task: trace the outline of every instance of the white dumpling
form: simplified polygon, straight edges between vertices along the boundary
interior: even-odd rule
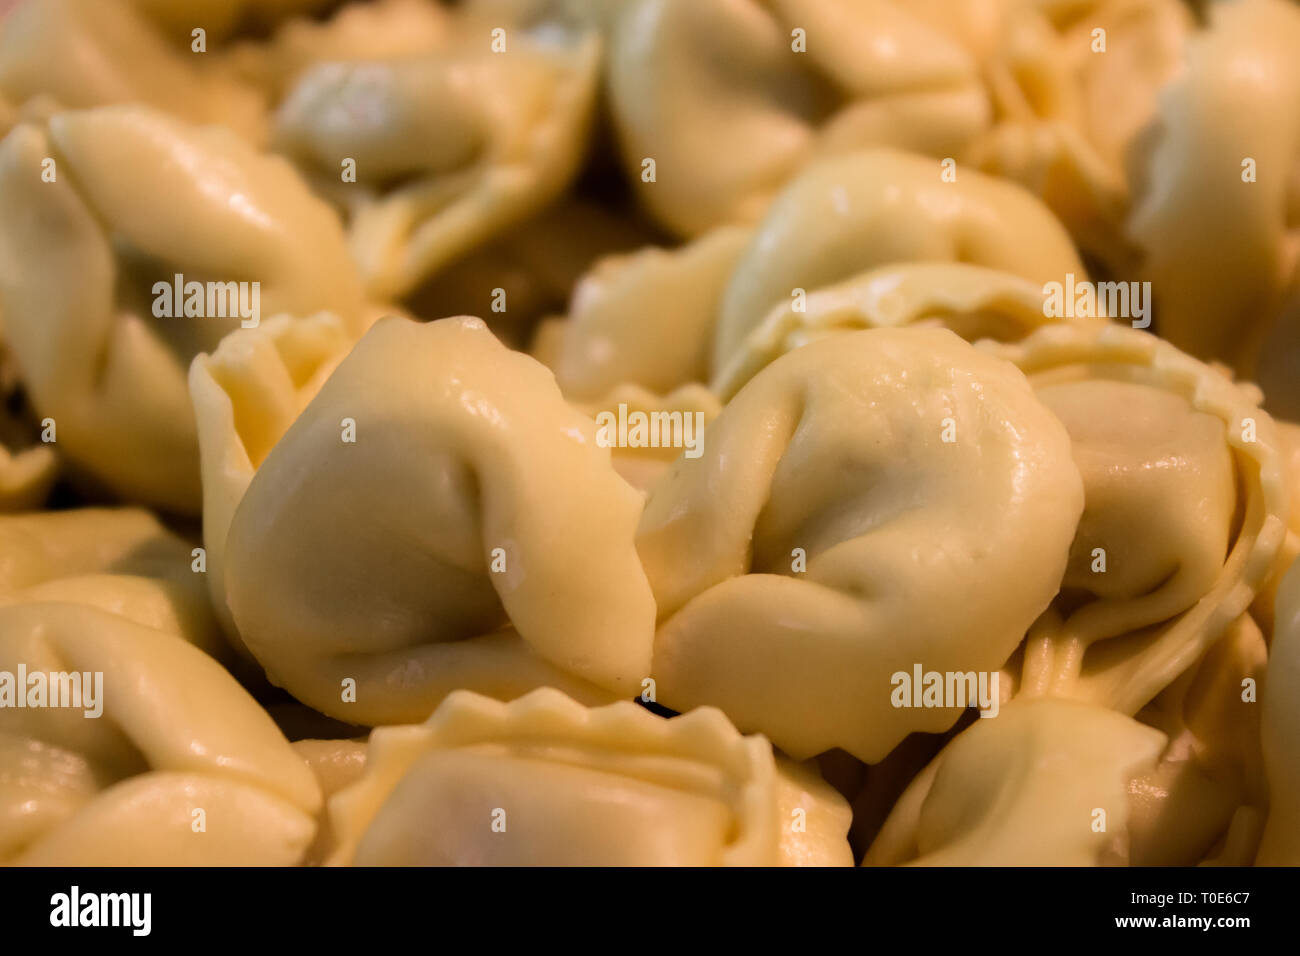
[[[591,420],[564,402],[549,372],[531,358],[504,348],[479,320],[460,318],[425,324],[391,318],[376,323],[303,406],[273,347],[253,342],[252,335],[194,366],[196,403],[217,482],[224,459],[236,468],[218,504],[229,527],[214,519],[204,532],[223,554],[224,599],[239,637],[276,683],[322,713],[359,725],[423,720],[448,692],[461,687],[508,699],[539,686],[556,686],[590,703],[638,693],[650,673],[654,603],[633,543],[642,497],[617,474]]]
[[[826,160],[808,168],[772,202],[752,241],[735,268],[721,302],[713,349],[713,368],[720,371],[742,346],[747,336],[777,304],[790,303],[799,289],[808,292],[879,266],[901,262],[961,262],[1005,271],[1039,284],[1087,275],[1065,230],[1041,201],[1019,186],[963,168],[954,182],[944,182],[938,160],[888,149],[874,149]]]
[[[952,740],[904,792],[866,855],[863,865],[1048,866],[1083,866],[1124,862],[1126,851],[1130,781],[1153,768],[1166,742],[1163,733],[1110,710],[1079,702],[1041,699],[1012,702],[993,719],[979,720]]]
[[[550,341],[547,360],[565,394],[580,400],[592,400],[623,384],[634,384],[662,394],[693,382],[708,381],[714,333],[720,301],[734,268],[752,237],[752,230],[741,227],[722,227],[676,249],[647,248],[601,259],[576,283],[566,318],[544,329]]]
[[[760,737],[742,737],[721,713],[709,707],[665,721],[628,700],[589,710],[551,689],[540,689],[507,705],[467,692],[453,693],[423,725],[381,728],[371,734],[363,777],[329,799],[329,815],[338,843],[328,861],[335,865],[580,865],[693,866],[846,865],[848,812],[843,798],[806,768],[778,768],[770,746]]]
[[[1075,0],[1067,3],[1027,1],[1006,4],[983,66],[997,118],[992,129],[976,137],[960,159],[984,171],[1019,182],[1041,197],[1063,222],[1080,247],[1119,274],[1132,274],[1134,250],[1123,230],[1131,195],[1130,156],[1156,111],[1158,96],[1181,66],[1184,44],[1195,26],[1192,13],[1181,0]]]
[[[756,220],[775,192],[804,164],[815,157],[876,145],[893,146],[941,157],[952,156],[991,120],[990,109],[976,60],[959,35],[967,4],[954,5],[945,15],[894,0],[866,0],[850,4],[829,0],[635,0],[621,10],[611,32],[607,86],[626,173],[643,205],[661,222],[681,235],[696,235],[721,224]],[[645,161],[655,161],[652,179]]]
[[[263,710],[218,663],[177,636],[95,608],[64,603],[29,603],[0,608],[0,672],[79,672],[103,675],[99,691],[100,718],[88,718],[80,708],[0,708],[0,762],[11,770],[0,777],[0,861],[15,865],[66,866],[143,865],[294,865],[313,839],[320,791],[316,781]]]
[[[982,337],[1014,342],[1053,320],[1045,315],[1043,292],[1037,284],[1012,273],[956,262],[943,263],[909,262],[881,266],[835,284],[808,291],[800,300],[776,305],[748,335],[743,344],[715,374],[710,386],[722,399],[729,399],[757,372],[783,354],[826,335],[861,329],[928,325],[946,327],[972,343]]]
[[[354,328],[361,319],[361,290],[336,217],[306,187],[285,160],[261,155],[224,129],[189,126],[144,108],[122,106],[57,114],[46,125],[22,123],[0,144],[0,307],[7,344],[39,415],[56,420],[59,450],[69,462],[120,495],[173,511],[197,512],[199,503],[198,445],[184,370],[194,354],[213,347],[243,317],[155,317],[177,274],[187,282],[223,282],[252,307],[256,293],[261,318],[281,312],[303,315],[328,307]],[[41,182],[44,158],[54,157],[58,172],[55,182]]]
[[[426,47],[396,55],[317,60],[295,77],[275,117],[273,139],[279,149],[296,161],[320,189],[349,211],[351,250],[370,292],[381,299],[405,295],[460,257],[534,215],[562,194],[580,168],[597,97],[601,43],[595,32],[560,21],[502,26],[497,21],[475,15],[473,9],[449,15]],[[346,179],[344,167],[350,159],[355,175]]]
[[[64,109],[84,109],[113,104],[145,105],[191,122],[224,124],[254,142],[264,137],[266,103],[255,89],[224,72],[207,56],[188,52],[189,32],[186,28],[187,48],[184,52],[172,48],[149,20],[124,0],[24,0],[0,20],[0,97],[17,107],[37,99]],[[0,122],[0,133],[9,125]]]
[[[203,570],[190,544],[165,529],[154,516],[140,509],[83,509],[0,516],[0,607],[36,603],[63,603],[96,608],[180,637],[222,662],[230,656],[207,595]]]
[[[1225,360],[1251,375],[1268,328],[1268,316],[1296,270],[1300,246],[1300,9],[1284,0],[1243,0],[1209,7],[1209,27],[1188,42],[1185,68],[1162,95],[1148,154],[1140,160],[1142,184],[1126,228],[1142,254],[1140,277],[1152,283],[1160,335],[1198,357]]]
[[[1038,396],[1065,423],[1084,484],[1085,507],[1057,602],[1027,636],[1020,693],[1075,697],[1133,715],[1196,661],[1248,608],[1265,580],[1284,537],[1289,504],[1276,426],[1258,403],[1258,395],[1146,332],[1114,325],[1052,325],[1015,344],[980,343],[982,348],[1015,362],[1029,376]]]
[[[661,702],[678,710],[707,703],[719,707],[745,732],[761,731],[786,753],[801,759],[837,746],[868,762],[878,761],[912,730],[944,731],[960,716],[957,708],[901,709],[891,704],[891,675],[920,663],[927,671],[997,670],[1057,591],[1083,501],[1083,488],[1070,455],[1068,434],[1017,370],[940,329],[877,329],[828,336],[778,358],[740,390],[706,431],[700,458],[681,457],[651,491],[638,534],[638,547],[657,598],[660,620],[653,665]]]

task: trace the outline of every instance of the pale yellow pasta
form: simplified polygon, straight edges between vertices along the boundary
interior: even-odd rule
[[[1143,255],[1141,277],[1152,282],[1161,336],[1199,357],[1223,359],[1250,375],[1268,327],[1267,317],[1295,270],[1300,242],[1300,88],[1300,9],[1284,0],[1243,0],[1209,7],[1210,27],[1188,43],[1186,68],[1161,96],[1158,123],[1142,166],[1143,184],[1126,228]]]
[[[1033,282],[1011,273],[956,262],[946,263],[900,263],[879,267],[849,279],[811,291],[796,302],[777,304],[749,334],[743,344],[713,377],[711,388],[726,401],[760,370],[785,353],[827,335],[860,329],[935,325],[948,328],[972,342],[985,337],[1011,342],[1054,320],[1045,315],[1043,291]]]
[[[837,746],[868,762],[879,761],[910,731],[943,731],[959,717],[958,708],[900,709],[891,703],[891,675],[920,665],[939,672],[997,669],[1056,593],[1084,500],[1064,429],[1010,363],[993,361],[946,329],[879,329],[844,333],[813,342],[776,360],[741,389],[707,430],[700,458],[681,457],[651,491],[638,534],[638,546],[659,605],[654,667],[661,702],[678,710],[708,703],[721,708],[744,732],[761,731],[786,753],[801,759]]]
[[[708,381],[714,330],[722,295],[736,265],[752,237],[752,229],[725,226],[671,251],[653,247],[600,260],[575,286],[566,319],[549,327],[548,361],[566,395],[590,401],[623,384],[636,384],[652,391],[667,392],[687,384]]]
[[[537,213],[562,192],[579,170],[596,97],[602,41],[593,31],[559,22],[504,26],[470,10],[442,16],[424,48],[405,49],[401,55],[317,59],[294,78],[275,118],[274,141],[350,214],[350,246],[370,292],[383,299],[408,293],[459,257]],[[351,179],[343,168],[352,163]]]
[[[914,261],[961,262],[1005,271],[1036,283],[1063,282],[1067,274],[1087,278],[1067,233],[1040,201],[1020,187],[964,169],[958,170],[955,182],[944,182],[939,161],[884,148],[841,156],[810,167],[774,200],[751,243],[734,270],[722,299],[713,345],[713,368],[720,371],[743,346],[746,337],[778,303],[791,303],[798,290],[810,291],[885,264]]]
[[[5,16],[0,34],[0,96],[17,106],[36,98],[46,99],[65,109],[84,109],[113,104],[142,104],[192,122],[224,124],[254,142],[265,136],[266,102],[251,86],[225,74],[203,54],[173,49],[151,23],[125,0],[24,0]]]
[[[1163,732],[1169,740],[1156,767],[1130,783],[1129,844],[1128,863],[1136,866],[1193,865],[1209,858],[1220,864],[1247,865],[1254,859],[1267,804],[1260,750],[1260,709],[1258,687],[1262,682],[1268,652],[1262,635],[1249,616],[1243,615],[1194,667],[1188,669],[1137,716]]]
[[[120,495],[174,511],[197,512],[199,501],[198,445],[184,369],[194,354],[212,347],[232,328],[282,311],[302,316],[326,306],[354,327],[361,319],[361,290],[337,221],[283,160],[260,155],[226,130],[188,126],[148,109],[123,106],[57,114],[47,126],[22,123],[0,145],[0,305],[7,343],[38,413],[56,420],[59,449],[67,461]],[[183,302],[174,300],[175,276],[203,284],[198,309],[178,315]],[[41,182],[43,162],[51,156],[60,171],[55,182]],[[255,294],[259,311],[246,319],[231,303],[253,306]],[[231,318],[208,315],[208,301],[215,304]],[[222,284],[220,302],[209,287]]]
[[[96,608],[180,637],[222,662],[229,656],[216,619],[208,600],[202,568],[190,544],[169,532],[149,513],[139,509],[85,509],[0,516],[0,607],[33,603],[63,603]]]
[[[601,399],[577,404],[597,422],[597,440],[610,443],[613,467],[628,483],[647,494],[680,454],[702,454],[704,430],[720,414],[722,405],[712,392],[700,385],[687,385],[661,396],[637,385],[623,385],[613,389]]]
[[[588,710],[553,689],[540,689],[508,705],[466,692],[453,693],[423,725],[375,729],[370,738],[364,776],[329,800],[329,816],[339,844],[328,862],[335,865],[844,865],[848,863],[847,807],[840,796],[805,768],[779,770],[769,745],[760,737],[742,737],[721,713],[709,707],[666,721],[627,701]]]
[[[949,158],[992,119],[975,56],[961,42],[960,27],[977,16],[958,3],[941,12],[936,5],[870,0],[850,4],[832,0],[635,0],[622,9],[612,31],[607,82],[624,165],[642,203],[657,219],[681,235],[696,235],[722,223],[756,220],[775,192],[805,163],[816,157],[874,145],[892,146]]]
[[[1133,268],[1133,251],[1123,231],[1130,198],[1128,155],[1155,113],[1159,93],[1180,68],[1185,43],[1193,27],[1193,15],[1180,0],[1023,0],[1008,5],[984,67],[997,118],[991,130],[975,138],[961,158],[981,169],[1017,181],[1042,197],[1084,250],[1122,272]]]
[[[263,711],[219,664],[178,637],[101,610],[70,604],[34,603],[0,608],[0,671],[100,673],[100,718],[88,717],[82,708],[38,707],[0,709],[0,820],[0,860],[15,865],[290,865],[298,861],[315,834],[314,814],[322,799],[314,777]]]
[[[1130,781],[1152,769],[1166,743],[1163,733],[1116,712],[1081,702],[1039,699],[1014,701],[991,720],[979,720],[956,737],[904,792],[866,855],[863,865],[1083,866],[1124,862],[1127,852]]]
[[[1049,325],[1017,344],[980,343],[988,351],[1012,360],[1029,376],[1038,396],[1066,424],[1084,484],[1085,506],[1058,601],[1026,638],[1020,694],[1075,697],[1133,715],[1197,660],[1246,611],[1265,580],[1284,535],[1289,506],[1278,432],[1254,393],[1148,333],[1122,326]]]
[[[195,365],[196,402],[203,428],[213,427],[213,467],[235,466],[220,506],[229,530],[214,521],[204,531],[210,543],[223,536],[224,599],[239,637],[275,682],[315,709],[342,720],[365,725],[423,720],[447,693],[461,686],[508,699],[540,685],[554,686],[591,703],[638,693],[650,670],[654,604],[632,541],[642,498],[612,469],[609,450],[597,445],[594,422],[566,404],[544,366],[502,347],[479,320],[459,318],[424,324],[389,318],[374,325],[288,425],[305,393],[294,389],[271,345],[253,344],[262,357],[241,363],[236,350]]]

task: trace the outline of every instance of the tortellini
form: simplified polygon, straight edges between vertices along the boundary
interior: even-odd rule
[[[1166,733],[1169,742],[1159,764],[1150,774],[1134,779],[1130,787],[1129,859],[1130,865],[1189,865],[1205,860],[1232,865],[1249,865],[1255,854],[1267,802],[1261,765],[1258,690],[1268,655],[1263,636],[1249,616],[1242,616],[1193,668],[1186,671],[1138,717]]]
[[[0,608],[0,670],[12,673],[72,673],[98,684],[99,719],[86,717],[82,710],[51,707],[0,708],[0,835],[0,860],[8,864],[49,866],[160,865],[294,865],[315,836],[314,815],[322,797],[315,779],[266,714],[218,663],[176,636],[102,610],[57,603],[32,603]]]
[[[1289,505],[1275,426],[1253,393],[1146,332],[1113,326],[1049,325],[1016,344],[983,343],[987,350],[1015,362],[1030,378],[1037,395],[1067,427],[1084,486],[1085,505],[1057,602],[1027,636],[1021,693],[1076,697],[1133,715],[1199,658],[1252,603],[1283,540]]]
[[[205,471],[227,486],[219,505],[204,535],[222,554],[224,599],[239,637],[275,682],[323,713],[360,725],[424,720],[446,694],[460,686],[507,699],[542,685],[556,686],[589,703],[637,694],[650,674],[654,602],[633,541],[642,498],[612,469],[609,450],[597,445],[595,423],[565,403],[544,366],[501,345],[478,319],[447,319],[422,326],[401,318],[377,322],[307,401],[293,379],[297,354],[248,335],[195,364],[194,387],[205,447]]]
[[[624,383],[663,393],[688,383],[708,381],[715,323],[722,296],[733,269],[752,238],[752,230],[726,226],[672,251],[651,247],[629,254],[604,258],[576,284],[567,318],[541,327],[537,349],[546,351],[545,359],[566,395],[591,401]]]
[[[741,736],[720,712],[707,707],[665,722],[626,700],[590,710],[548,687],[506,704],[463,691],[450,695],[424,725],[380,728],[371,734],[363,777],[329,799],[329,816],[338,843],[326,862],[333,865],[611,865],[664,866],[849,865],[847,808],[842,798],[806,767],[782,773],[766,740]]]
[[[974,139],[961,160],[1019,182],[1041,196],[1086,252],[1125,274],[1133,267],[1134,249],[1123,228],[1129,207],[1134,158],[1157,107],[1157,95],[1180,69],[1185,43],[1194,26],[1191,13],[1180,0],[1018,0],[1004,9],[997,40],[984,65],[997,118],[992,129]]]
[[[1188,42],[1186,70],[1161,94],[1159,115],[1144,164],[1144,182],[1126,228],[1142,253],[1141,276],[1153,284],[1160,333],[1175,345],[1201,357],[1217,357],[1250,374],[1258,360],[1270,317],[1296,268],[1300,238],[1300,9],[1284,0],[1245,0],[1211,5],[1208,29]],[[1295,336],[1273,344],[1295,355]],[[1276,383],[1294,394],[1294,386],[1284,380]]]
[[[722,369],[772,307],[791,300],[798,290],[810,291],[875,267],[903,261],[952,261],[999,269],[1036,282],[1063,281],[1066,275],[1087,276],[1068,235],[1041,202],[1017,186],[968,171],[958,172],[956,182],[943,182],[937,161],[893,150],[877,149],[828,160],[811,168],[774,199],[758,231],[733,272],[721,302],[713,347],[714,369]]]
[[[255,142],[264,136],[266,102],[253,88],[209,63],[204,55],[174,50],[128,0],[25,0],[6,16],[0,35],[0,99],[7,99],[16,108],[35,100],[40,108],[84,109],[113,104],[140,103],[196,123],[222,123]],[[0,133],[12,123],[0,122]]]
[[[273,141],[350,212],[350,247],[371,293],[380,299],[406,295],[451,262],[541,210],[564,190],[579,169],[598,90],[601,41],[594,32],[558,20],[503,28],[471,9],[446,16],[446,26],[422,48],[405,49],[402,56],[319,60],[295,77],[275,117]]]
[[[836,307],[829,301],[875,269],[955,263],[1004,273],[1002,280],[970,271],[933,269],[905,282],[885,306],[901,310],[939,308],[922,300],[946,297],[927,285],[953,283],[948,297],[985,304],[992,298],[1015,314],[1005,322],[952,322],[965,335],[1009,333],[1008,324],[1022,334],[1046,320],[1039,286],[1046,282],[1087,276],[1067,234],[1038,200],[1018,187],[963,170],[954,182],[943,182],[938,162],[913,154],[877,148],[814,164],[779,195],[758,227],[723,226],[669,252],[654,248],[604,260],[576,285],[567,320],[543,326],[534,348],[553,368],[565,393],[587,402],[626,382],[662,393],[692,382],[712,382],[727,398],[756,368],[756,353],[769,350],[769,315],[787,310],[811,325],[814,312]],[[865,324],[902,324],[877,313]]]
[[[901,327],[912,325],[938,325],[956,332],[969,342],[984,338],[1014,342],[1051,321],[1045,314],[1041,289],[1030,281],[1008,272],[955,263],[898,263],[874,269],[847,280],[807,293],[800,301],[775,306],[713,379],[712,388],[722,399],[729,399],[757,372],[783,354],[823,336],[856,329]]]
[[[55,420],[60,451],[69,462],[118,494],[176,512],[199,510],[198,443],[184,375],[192,355],[212,347],[231,329],[283,311],[302,316],[326,307],[354,326],[361,321],[361,289],[337,220],[283,160],[260,155],[224,129],[188,126],[142,107],[124,106],[56,114],[46,125],[22,123],[0,145],[0,306],[7,343],[39,414]],[[47,157],[55,164],[56,179],[42,181]]]
[[[1127,852],[1128,788],[1132,780],[1153,768],[1166,741],[1162,733],[1111,710],[1079,702],[1040,699],[1013,702],[991,720],[980,720],[956,737],[912,783],[900,799],[863,861],[865,865],[900,865],[1081,866],[1124,862]]]
[[[742,730],[762,732],[796,759],[839,747],[868,762],[880,760],[910,731],[943,731],[958,718],[954,708],[901,709],[891,704],[891,675],[918,664],[938,672],[998,669],[1057,592],[1084,499],[1066,431],[1011,364],[989,358],[945,329],[876,329],[821,338],[776,360],[740,390],[706,432],[700,458],[681,457],[651,491],[638,534],[638,546],[659,605],[654,666],[660,701],[678,710],[707,703],[721,708]]]
[[[883,144],[949,158],[991,121],[989,98],[981,82],[977,58],[961,43],[960,28],[981,15],[969,5],[868,0],[851,4],[830,0],[632,0],[620,14],[612,30],[608,86],[624,164],[641,200],[656,218],[681,235],[696,235],[723,223],[756,220],[775,192],[810,158]]]
[[[135,508],[87,509],[0,516],[0,606],[53,602],[97,608],[180,637],[224,663],[228,655],[191,546],[162,526],[149,512]]]

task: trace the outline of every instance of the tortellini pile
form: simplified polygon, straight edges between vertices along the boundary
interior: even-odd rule
[[[0,863],[12,865],[391,866],[1300,865],[1300,4],[1275,0],[21,0],[0,16]]]

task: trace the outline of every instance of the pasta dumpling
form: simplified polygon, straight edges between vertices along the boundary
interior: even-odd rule
[[[1063,280],[1067,274],[1087,277],[1067,233],[1040,201],[1016,185],[962,169],[954,182],[943,182],[937,161],[889,149],[876,149],[830,159],[809,168],[774,200],[757,232],[732,274],[720,305],[713,352],[714,370],[724,368],[751,332],[778,303],[790,302],[798,290],[813,290],[881,265],[913,261],[960,262],[1002,270],[1038,283]]]
[[[222,549],[224,598],[239,636],[273,681],[324,714],[363,725],[423,720],[446,694],[460,686],[507,699],[546,684],[593,703],[638,693],[650,672],[654,603],[633,543],[641,498],[614,470],[590,420],[564,402],[545,367],[502,346],[478,319],[458,318],[422,325],[398,318],[374,324],[287,426],[295,404],[302,401],[269,345],[257,361],[240,362],[241,345],[194,366],[201,428],[213,428],[213,469],[225,458],[237,467],[221,507],[229,528],[210,522],[204,533]]]
[[[266,102],[253,87],[211,65],[205,55],[174,51],[153,25],[126,0],[26,0],[7,13],[0,35],[0,97],[18,107],[36,98],[63,109],[85,109],[114,104],[142,104],[191,122],[224,124],[255,143],[264,137]]]
[[[1142,254],[1141,276],[1152,283],[1160,333],[1176,346],[1203,358],[1215,357],[1233,363],[1242,374],[1253,375],[1272,314],[1300,259],[1300,86],[1300,9],[1284,0],[1245,0],[1211,6],[1209,27],[1188,42],[1185,71],[1163,92],[1147,155],[1139,160],[1143,182],[1126,228]],[[1294,355],[1294,344],[1277,341]]]
[[[363,777],[329,799],[329,815],[338,843],[328,861],[334,865],[780,865],[845,865],[851,862],[846,837],[849,813],[842,797],[804,767],[782,775],[766,740],[741,736],[720,712],[707,707],[667,721],[626,700],[590,710],[546,687],[506,705],[465,691],[453,693],[423,725],[379,728],[371,734]],[[801,810],[807,826],[791,826]]]
[[[295,77],[274,121],[273,142],[349,213],[351,250],[371,293],[381,299],[406,295],[453,261],[538,212],[559,196],[579,169],[597,94],[601,43],[595,32],[559,19],[506,27],[473,14],[473,6],[466,12],[448,15],[424,48],[405,49],[401,55],[317,60]]]
[[[61,603],[98,608],[141,624],[179,636],[223,663],[229,656],[206,592],[201,571],[190,545],[164,528],[150,513],[139,509],[87,509],[0,516],[0,607],[33,603]]]
[[[1145,332],[1113,325],[1052,325],[1015,344],[981,343],[981,347],[1014,362],[1028,375],[1040,400],[1056,414],[1070,433],[1074,459],[1083,478],[1085,505],[1057,602],[1026,637],[1020,693],[1076,697],[1133,715],[1197,660],[1247,610],[1264,580],[1284,536],[1289,504],[1275,424],[1258,405],[1256,394]]]
[[[939,11],[935,5],[876,0],[847,4],[831,0],[636,0],[621,11],[612,29],[607,85],[625,167],[645,206],[657,219],[681,235],[696,235],[721,224],[756,220],[775,192],[805,163],[815,157],[876,145],[892,146],[942,157],[952,156],[992,118],[975,56],[961,42],[960,25],[979,15],[961,3]]]
[[[714,377],[711,388],[726,401],[759,371],[781,355],[824,336],[857,329],[902,327],[916,325],[939,325],[972,342],[986,337],[1011,342],[1054,320],[1045,315],[1042,290],[1032,282],[1012,273],[961,263],[908,263],[890,264],[810,292],[797,302],[776,305],[752,331],[730,360]]]
[[[567,318],[544,325],[538,341],[547,351],[545,359],[565,394],[579,400],[594,400],[622,385],[633,384],[662,394],[693,382],[708,382],[714,329],[721,298],[734,268],[752,237],[752,230],[741,227],[722,227],[676,249],[648,248],[602,259],[575,285]]]
[[[912,730],[943,731],[959,717],[957,708],[901,709],[891,703],[891,675],[919,664],[939,672],[997,669],[1056,593],[1084,501],[1065,430],[1009,362],[993,361],[946,329],[878,329],[830,335],[778,358],[743,387],[706,431],[700,458],[681,457],[651,491],[638,534],[638,546],[658,602],[660,625],[655,642],[654,672],[661,702],[678,710],[704,704],[718,706],[744,731],[761,731],[786,753],[801,759],[838,746],[866,762],[878,761]]]
[[[361,321],[361,290],[338,223],[330,210],[312,196],[285,161],[260,155],[224,129],[191,127],[141,107],[108,107],[55,115],[46,126],[22,123],[0,145],[0,310],[9,347],[38,413],[55,419],[62,455],[117,494],[177,512],[196,512],[199,504],[198,446],[184,371],[194,354],[213,347],[229,329],[280,312],[304,315],[327,306],[355,329]],[[40,182],[45,157],[53,157],[60,172],[53,182]]]
[[[88,709],[47,706],[0,708],[0,833],[0,862],[17,865],[62,866],[149,865],[291,865],[298,862],[315,834],[314,815],[322,797],[315,779],[266,714],[218,663],[176,636],[96,608],[56,603],[29,603],[0,608],[0,670],[15,674],[75,674],[98,685],[94,702],[82,695],[81,704],[99,708],[98,719]]]
[[[1128,788],[1132,780],[1153,768],[1166,742],[1161,732],[1108,709],[1073,701],[1039,699],[1013,701],[992,720],[978,720],[952,740],[903,793],[866,855],[864,865],[1084,866],[1125,862],[1130,814]]]
[[[985,61],[985,72],[997,117],[991,129],[977,136],[961,157],[981,170],[1017,181],[1041,197],[1062,221],[1081,248],[1114,269],[1125,273],[1133,267],[1134,250],[1123,229],[1130,202],[1130,157],[1156,111],[1158,94],[1181,67],[1184,45],[1193,29],[1193,15],[1180,0],[1023,0],[1009,4],[1002,13],[996,39]]]

